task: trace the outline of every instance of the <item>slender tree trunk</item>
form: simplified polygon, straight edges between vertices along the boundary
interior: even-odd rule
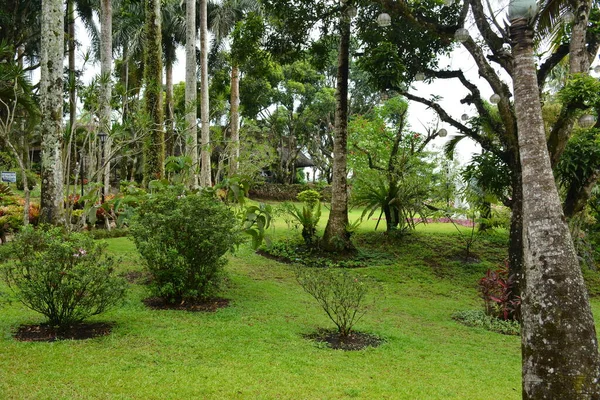
[[[173,77],[173,64],[171,60],[167,60],[165,68],[166,68],[166,113],[167,111],[166,120],[166,153],[168,157],[174,155],[175,134],[174,127],[174,110]]]
[[[348,99],[349,54],[350,32],[350,20],[343,16],[340,22],[341,39],[339,48],[337,78],[334,147],[332,191],[331,210],[324,234],[323,241],[323,248],[328,251],[347,251],[353,248],[347,228],[349,223],[348,214],[347,171],[347,133]]]
[[[511,216],[511,221],[509,235],[509,245],[508,254],[510,275],[514,275],[514,283],[511,295],[515,301],[517,297],[521,295],[521,290],[524,286],[523,271],[524,256],[523,253],[523,224],[522,205],[523,199],[522,190],[520,160],[516,160],[513,168],[514,174],[512,178],[512,193]]]
[[[209,102],[208,61],[208,41],[207,18],[207,0],[200,0],[200,14],[201,18],[200,31],[201,73],[201,163],[200,186],[204,187],[208,187],[212,186],[211,177],[210,136],[209,113]]]
[[[69,75],[69,122],[70,135],[74,132],[76,120],[76,100],[75,67],[75,54],[76,50],[75,39],[75,23],[74,0],[68,0],[67,3],[68,31],[68,53]]]
[[[145,30],[146,39],[145,46],[145,98],[146,108],[151,124],[149,137],[144,142],[144,184],[146,187],[151,180],[160,179],[164,176],[164,157],[165,151],[162,94],[162,70],[161,17],[160,0],[145,0],[146,25]]]
[[[196,4],[195,0],[186,0],[186,46],[185,44],[186,56],[185,96],[186,112],[185,119],[186,123],[185,144],[185,154],[192,160],[192,170],[190,186],[194,188],[198,183],[197,169],[198,171],[198,152],[197,145],[198,141],[197,132],[197,72],[196,49]]]
[[[230,129],[231,133],[230,138],[231,148],[229,160],[229,175],[232,176],[238,172],[239,166],[240,143],[239,132],[240,123],[239,108],[240,99],[239,96],[239,68],[236,64],[232,65],[231,78],[231,95],[230,99],[231,113]]]
[[[523,226],[525,287],[523,291],[522,326],[523,398],[528,399],[591,399],[600,397],[598,382],[600,373],[597,342],[594,322],[579,265],[567,225],[565,221],[551,168],[541,111],[533,49],[533,30],[525,18],[511,20],[511,35],[513,42],[514,69],[513,82],[522,172],[523,202]]]
[[[105,155],[104,160],[104,164],[101,178],[103,182],[103,192],[105,196],[108,195],[110,187],[110,170],[112,149],[111,126],[111,110],[112,84],[111,80],[112,48],[112,9],[111,0],[101,0],[101,83],[102,87],[101,92],[100,118],[101,130],[107,134],[107,136],[102,150]]]
[[[62,141],[63,70],[64,48],[64,32],[63,23],[64,19],[63,2],[59,0],[43,0],[42,5],[41,50],[41,66],[40,89],[41,111],[42,159],[42,185],[40,221],[57,225],[64,223],[63,212],[63,200],[62,147]]]

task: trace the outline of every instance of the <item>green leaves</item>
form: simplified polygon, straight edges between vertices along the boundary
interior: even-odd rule
[[[244,211],[242,221],[242,231],[246,234],[250,235],[252,239],[252,248],[257,249],[262,243],[264,241],[269,239],[265,235],[266,230],[270,227],[272,216],[272,206],[260,202],[258,206],[248,206]]]

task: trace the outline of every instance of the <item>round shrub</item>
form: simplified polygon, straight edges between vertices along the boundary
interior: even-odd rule
[[[192,300],[205,300],[214,296],[218,290],[223,278],[223,266],[227,263],[223,257],[228,250],[241,243],[241,238],[234,215],[228,208],[216,199],[195,194],[179,195],[171,190],[157,195],[151,195],[143,204],[134,218],[130,231],[152,277],[151,289],[153,294],[171,303]]]
[[[49,324],[60,328],[79,322],[90,316],[99,314],[120,303],[125,296],[126,282],[114,274],[113,268],[115,260],[105,255],[106,244],[100,243],[83,234],[77,233],[66,234],[59,228],[35,229],[27,225],[15,238],[12,245],[14,259],[3,266],[3,276],[6,282],[14,291],[16,296],[25,306],[46,316]]]

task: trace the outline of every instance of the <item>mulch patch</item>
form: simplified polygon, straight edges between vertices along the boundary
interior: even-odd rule
[[[374,335],[358,332],[353,332],[346,337],[341,336],[339,332],[328,330],[320,330],[315,333],[304,335],[305,338],[319,342],[326,343],[330,348],[351,351],[361,350],[368,347],[377,347],[382,344],[384,340]]]
[[[170,303],[159,297],[151,297],[143,300],[143,303],[148,307],[155,310],[179,310],[195,312],[214,312],[221,308],[229,307],[230,299],[218,298],[203,301],[194,302],[186,301],[179,303]]]
[[[28,342],[53,342],[57,340],[84,340],[109,335],[114,324],[102,322],[95,322],[93,323],[80,323],[74,324],[62,329],[44,324],[32,325],[21,325],[13,335],[16,340]]]

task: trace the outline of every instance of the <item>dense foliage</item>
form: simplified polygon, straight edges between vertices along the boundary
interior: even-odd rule
[[[65,234],[60,228],[33,229],[30,225],[17,235],[11,247],[13,260],[3,266],[3,276],[6,282],[15,292],[16,297],[27,307],[46,316],[50,325],[64,328],[70,324],[79,322],[93,315],[99,314],[120,303],[125,294],[126,284],[124,280],[116,276],[114,270],[115,260],[105,254],[106,245],[80,233]]]
[[[225,253],[241,242],[238,224],[232,212],[219,201],[210,196],[193,193],[185,194],[172,188],[150,196],[139,209],[131,228],[136,246],[143,258],[146,266],[152,277],[151,293],[173,303],[190,300],[205,300],[215,295],[223,282],[223,267],[226,263],[224,257]]]

